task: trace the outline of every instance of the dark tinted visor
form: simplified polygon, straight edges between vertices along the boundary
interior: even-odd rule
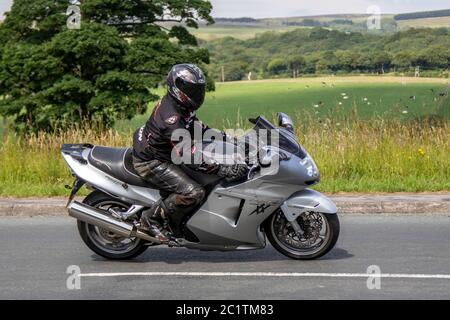
[[[184,79],[178,78],[176,81],[176,85],[179,90],[180,90],[196,103],[201,105],[204,101],[206,92],[206,84],[204,83],[193,83],[182,80]]]

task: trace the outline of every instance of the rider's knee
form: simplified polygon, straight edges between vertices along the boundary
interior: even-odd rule
[[[178,194],[174,194],[167,199],[167,203],[176,205],[176,206],[189,207],[195,206],[201,203],[201,201],[205,198],[206,194],[205,190],[201,187],[193,184],[183,192]]]
[[[200,186],[195,186],[191,192],[190,195],[195,201],[197,205],[199,203],[205,198],[206,195],[206,192],[204,188]]]

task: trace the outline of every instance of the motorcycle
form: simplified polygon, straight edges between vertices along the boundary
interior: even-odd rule
[[[251,166],[248,176],[244,181],[228,182],[220,177],[193,170],[187,166],[181,165],[185,172],[204,187],[207,193],[204,201],[191,214],[181,217],[168,217],[168,226],[176,240],[175,245],[172,241],[168,246],[211,251],[253,250],[265,248],[268,240],[276,250],[288,257],[299,260],[311,260],[324,256],[334,247],[339,237],[340,225],[335,204],[329,198],[309,188],[320,181],[320,175],[314,160],[299,143],[295,136],[293,122],[286,114],[278,113],[278,128],[262,116],[250,120],[254,125],[254,131],[271,130],[279,135],[277,146],[269,144],[259,147],[258,152],[263,155]],[[140,178],[132,166],[132,148],[113,148],[83,144],[65,144],[61,151],[75,179],[67,206],[69,215],[78,220],[78,231],[85,244],[95,253],[108,259],[123,260],[135,258],[152,246],[164,245],[155,238],[141,231],[137,227],[142,213],[163,197],[156,186],[151,186]],[[82,202],[74,201],[75,196],[84,184],[92,191]],[[215,142],[218,151],[228,142]],[[275,158],[278,162],[275,171],[271,166]]]

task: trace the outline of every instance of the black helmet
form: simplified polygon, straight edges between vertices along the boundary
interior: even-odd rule
[[[195,65],[191,64],[180,64],[174,66],[168,74],[167,82],[169,94],[184,108],[190,111],[194,111],[200,108],[204,101],[206,90],[206,80],[202,70]]]

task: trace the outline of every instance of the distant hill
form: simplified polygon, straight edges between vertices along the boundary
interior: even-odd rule
[[[336,14],[334,15],[300,16],[296,17],[255,19],[246,17],[238,18],[215,18],[215,24],[208,26],[205,24],[201,24],[199,29],[191,29],[191,32],[201,39],[207,41],[215,40],[228,37],[244,40],[250,39],[261,33],[270,32],[282,33],[300,28],[309,28],[320,27],[345,32],[367,32],[367,19],[369,15],[365,14]],[[375,33],[392,33],[397,31],[397,25],[392,15],[382,15],[383,29]]]
[[[252,38],[256,34],[267,31],[283,32],[298,28],[302,28],[322,27],[345,32],[363,32],[367,31],[367,18],[371,15],[365,14],[332,14],[328,15],[300,16],[292,17],[270,18],[257,19],[244,17],[240,18],[215,18],[215,24],[211,26],[203,25],[199,31],[193,31],[196,35],[205,40],[210,40],[228,36],[236,37],[242,39]],[[397,26],[392,14],[382,14],[383,28],[380,32],[385,33],[393,32],[397,31]],[[242,28],[241,31],[236,29]]]
[[[217,17],[215,18],[214,18],[216,23],[218,24],[223,23],[242,23],[246,24],[251,23],[258,23],[259,21],[258,19],[250,18],[251,17],[233,18],[223,18]]]
[[[332,27],[335,25],[348,25],[365,23],[370,14],[328,14],[326,15],[298,16],[291,17],[271,18],[256,19],[247,17],[239,18],[215,18],[217,26],[231,25],[236,26],[241,25],[265,27],[307,26],[316,27],[314,26]],[[381,18],[385,21],[396,21],[415,20],[441,18],[450,17],[450,9],[445,10],[425,11],[420,12],[406,13],[394,15],[395,14],[382,14]],[[433,27],[433,21],[427,21],[423,27]],[[442,19],[438,19],[436,24],[440,27],[442,26]],[[420,23],[416,23],[413,27],[420,27]]]
[[[399,30],[405,30],[413,28],[450,28],[450,16],[446,16],[448,17],[428,18],[418,19],[402,20],[398,20],[396,21]]]
[[[247,40],[242,40],[231,38],[226,38],[201,43],[211,54],[211,64],[209,68],[210,74],[214,74],[221,81],[223,66],[226,81],[242,80],[251,71],[255,77],[263,78],[278,77],[295,77],[295,73],[306,74],[317,74],[384,73],[395,72],[406,73],[414,75],[415,67],[419,67],[423,75],[448,77],[448,69],[450,65],[450,30],[442,29],[411,29],[404,31],[387,34],[351,32],[342,32],[325,28],[298,28],[284,33],[268,32]]]
[[[333,14],[329,15],[324,15],[302,16],[293,17],[273,18],[267,18],[259,20],[264,23],[268,23],[271,24],[275,23],[292,22],[297,22],[305,20],[317,20],[322,22],[326,21],[339,20],[350,20],[358,22],[366,20],[369,15],[367,14]],[[388,14],[381,15],[383,18],[387,17],[391,17],[394,15]]]
[[[446,9],[448,10],[427,11],[421,12],[407,13],[395,15],[394,18],[396,20],[409,20],[418,19],[431,18],[450,17],[450,9]]]
[[[205,41],[210,41],[228,37],[244,40],[251,39],[260,34],[267,32],[271,32],[282,33],[301,28],[310,28],[319,27],[344,32],[357,32],[364,33],[368,32],[378,34],[389,34],[414,28],[450,28],[450,10],[427,11],[394,15],[395,14],[381,14],[382,30],[368,30],[367,23],[368,14],[336,14],[305,16],[299,16],[275,18],[269,18],[257,19],[249,17],[234,18],[220,17],[215,17],[215,24],[208,26],[205,24],[200,24],[200,29],[190,29],[197,37]]]
[[[313,26],[317,26],[319,22],[323,24],[327,22],[332,22],[337,21],[338,23],[342,21],[363,22],[370,16],[367,14],[331,14],[329,15],[298,16],[291,17],[271,18],[256,19],[247,17],[237,18],[233,18],[215,17],[215,26],[225,26],[229,25],[238,26],[257,26],[261,27],[276,26],[286,26],[301,25],[305,21],[317,21]],[[392,18],[393,14],[384,14],[381,18]]]

